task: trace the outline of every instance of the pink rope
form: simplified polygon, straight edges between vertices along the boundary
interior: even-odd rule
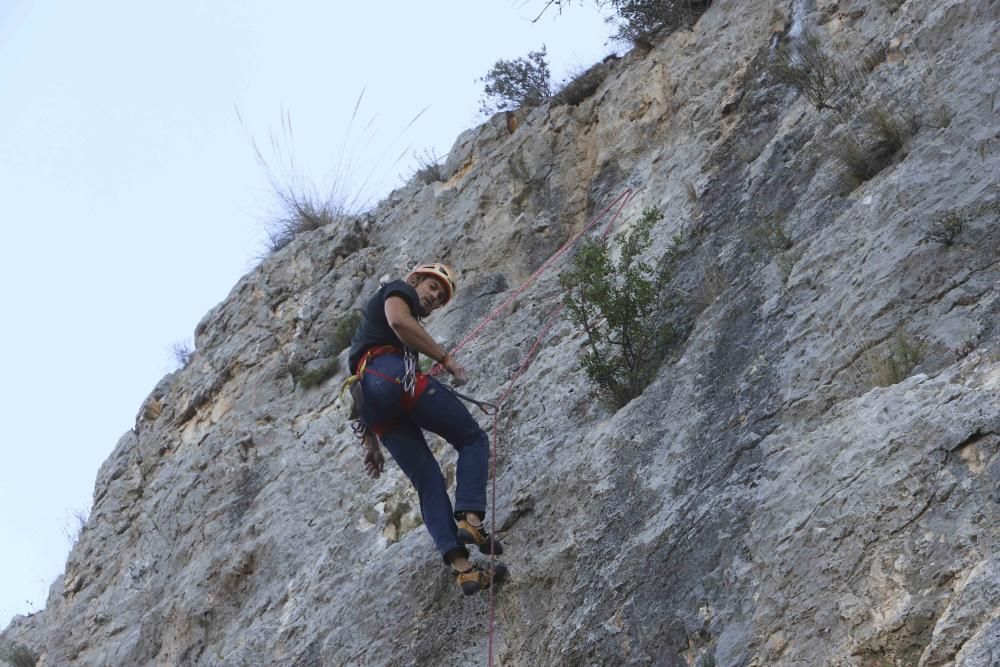
[[[521,365],[511,378],[497,403],[498,411],[493,417],[490,469],[491,497],[490,524],[490,535],[496,535],[496,469],[498,438],[498,413],[510,396],[517,381],[527,370],[534,360],[543,341],[558,320],[565,304],[560,303],[549,316]],[[568,241],[533,274],[526,283],[487,316],[482,323],[461,341],[453,350],[458,350],[476,335],[508,305],[538,279],[542,273],[606,215],[617,203],[621,203],[602,235],[605,239],[614,227],[622,211],[632,197],[632,189],[627,189],[582,230]],[[493,667],[493,650],[495,621],[495,587],[491,585],[489,591],[488,648],[488,667]],[[490,555],[491,578],[495,568],[495,555]]]
[[[455,352],[459,350],[475,337],[494,319],[519,296],[535,283],[542,274],[601,220],[618,202],[623,202],[602,237],[606,237],[613,228],[616,219],[633,194],[631,189],[627,189],[617,198],[609,204],[585,227],[561,246],[558,250],[529,277],[527,281],[484,318],[479,325],[463,338],[450,352]],[[431,375],[437,375],[442,369],[438,363],[431,370]]]

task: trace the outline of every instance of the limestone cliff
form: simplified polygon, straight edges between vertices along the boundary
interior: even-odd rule
[[[610,201],[629,188],[635,193],[622,218],[626,227],[646,205],[664,210],[651,253],[678,246],[674,278],[676,344],[645,394],[614,413],[592,398],[576,362],[583,338],[566,320],[554,327],[501,417],[496,517],[513,575],[496,599],[495,661],[504,665],[993,665],[1000,661],[1000,128],[1000,3],[988,0],[839,1],[717,0],[696,26],[604,65],[606,76],[587,99],[494,118],[457,138],[442,183],[406,185],[359,220],[304,234],[251,272],[197,326],[194,360],[159,383],[97,476],[91,516],[42,612],[14,620],[1,639],[29,647],[44,665],[453,665],[487,662],[487,597],[462,598],[422,527],[413,491],[393,464],[377,483],[363,476],[358,447],[333,404],[343,374],[311,390],[295,383],[296,370],[324,363],[331,332],[367,298],[383,275],[398,275],[418,259],[444,258],[463,274],[457,301],[428,322],[432,334],[453,345]],[[475,395],[497,397],[561,294],[552,271],[462,351]],[[805,43],[806,35],[865,74],[851,109],[820,110],[767,70],[781,44]],[[851,183],[834,148],[863,126],[862,108],[881,99],[921,120],[874,177]],[[950,245],[927,239],[929,226],[949,218],[962,224]],[[453,451],[436,442],[446,475],[453,479]]]

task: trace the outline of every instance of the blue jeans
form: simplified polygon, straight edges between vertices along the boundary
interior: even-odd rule
[[[468,551],[458,539],[455,514],[459,512],[475,512],[485,517],[489,446],[488,437],[459,399],[436,379],[430,378],[426,389],[409,412],[404,412],[400,406],[403,390],[401,384],[366,371],[361,379],[363,398],[360,420],[368,426],[393,421],[381,438],[383,444],[417,491],[424,523],[445,561],[456,555],[468,556]],[[435,433],[447,440],[458,451],[454,513],[443,475],[423,436],[422,428]],[[381,374],[402,381],[405,370],[402,355],[386,354],[370,360],[367,367]]]

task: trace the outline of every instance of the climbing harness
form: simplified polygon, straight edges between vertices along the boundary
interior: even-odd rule
[[[354,392],[365,372],[400,385],[403,390],[400,405],[404,412],[410,412],[427,387],[429,375],[418,370],[416,364],[416,353],[406,348],[400,348],[390,345],[372,347],[367,350],[358,363],[355,374],[346,379],[340,391],[341,399],[346,390],[351,390],[356,410],[360,412],[359,400],[363,401],[363,391]],[[386,354],[399,354],[403,356],[405,372],[402,380],[385,374],[368,367],[370,360]],[[397,422],[394,418],[377,424],[367,425],[361,424],[359,418],[352,412],[352,429],[359,438],[369,432],[380,437]]]

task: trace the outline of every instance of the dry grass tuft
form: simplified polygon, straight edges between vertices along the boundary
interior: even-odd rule
[[[842,92],[846,80],[839,63],[824,53],[815,37],[811,36],[799,43],[783,44],[777,52],[775,58],[769,65],[769,71],[777,80],[792,86],[805,95],[817,110],[827,109],[841,112],[841,107],[833,102],[834,98]]]
[[[171,355],[178,369],[184,368],[193,360],[196,351],[189,341],[181,341],[173,344],[170,349]]]
[[[938,243],[947,246],[952,245],[957,237],[963,232],[966,226],[966,218],[957,210],[950,210],[934,216],[924,228],[924,235],[923,240]]]
[[[423,155],[415,155],[418,163],[418,167],[414,173],[414,177],[425,185],[429,185],[436,182],[442,182],[446,180],[443,169],[444,159],[437,156],[432,148],[424,151]]]
[[[365,93],[363,89],[356,101],[335,166],[328,178],[328,185],[319,186],[303,174],[296,158],[293,126],[290,114],[286,111],[282,113],[280,132],[268,132],[268,152],[272,157],[268,159],[258,143],[247,130],[238,109],[236,113],[253,149],[256,162],[263,170],[276,200],[276,209],[266,227],[265,256],[276,253],[288,245],[300,234],[334,224],[341,223],[365,210],[370,202],[365,193],[373,177],[392,145],[383,152],[363,178],[355,181],[356,168],[355,159],[375,138],[374,118],[368,121],[360,136],[352,139],[352,132]],[[396,141],[425,113],[426,108],[418,113],[397,136]],[[404,157],[405,152],[396,159],[395,164]]]
[[[850,133],[834,144],[833,154],[847,169],[847,175],[852,185],[856,186],[872,178],[892,163],[898,154],[904,153],[909,141],[921,126],[917,116],[896,110],[883,100],[877,100],[862,115],[862,128],[856,132]]]

